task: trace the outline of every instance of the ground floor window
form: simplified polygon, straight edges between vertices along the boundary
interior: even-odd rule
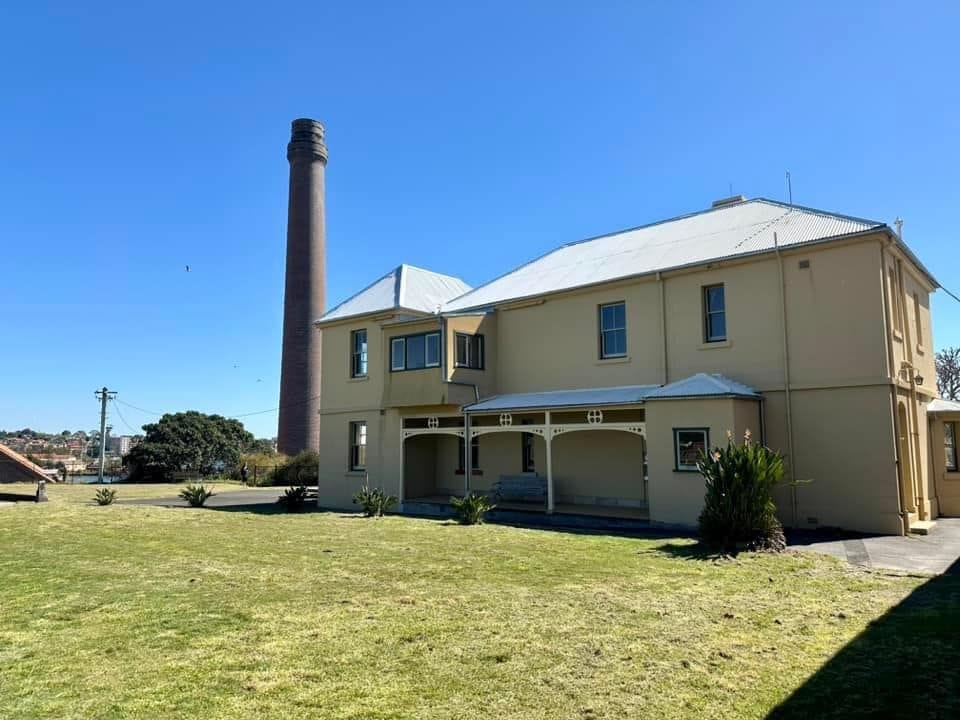
[[[366,469],[367,424],[363,421],[350,422],[350,469],[354,471]]]
[[[474,435],[471,439],[471,467],[473,471],[478,470],[480,461],[479,450],[479,435]],[[458,451],[458,472],[462,473],[465,472],[465,439],[459,436],[458,440],[459,444]]]
[[[957,422],[944,422],[944,442],[945,448],[946,470],[952,472],[957,472],[960,468],[958,464],[956,429]]]
[[[701,454],[706,452],[709,444],[709,431],[705,428],[674,428],[675,459],[675,471],[696,471],[699,458]]]
[[[523,472],[536,472],[534,450],[534,434],[525,432],[521,434],[522,450],[521,466]]]

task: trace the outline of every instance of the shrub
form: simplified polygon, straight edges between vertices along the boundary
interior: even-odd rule
[[[293,486],[286,489],[283,494],[278,499],[278,503],[285,506],[288,511],[293,512],[298,512],[303,510],[307,500],[308,492],[306,486]]]
[[[240,463],[230,472],[230,479],[237,481],[241,480],[240,468],[245,464],[248,470],[247,477],[247,485],[254,486],[269,486],[274,484],[274,472],[277,468],[286,464],[290,460],[287,456],[275,453],[246,453],[241,455]],[[294,485],[299,483],[288,483]]]
[[[179,497],[185,500],[192,507],[202,507],[208,499],[214,495],[212,489],[208,490],[203,484],[195,485],[189,485],[179,493]]]
[[[360,505],[363,512],[366,517],[381,517],[397,503],[398,499],[394,496],[389,495],[379,488],[371,489],[365,485],[353,498],[353,503]]]
[[[278,465],[269,472],[269,484],[295,486],[304,485],[309,486],[318,484],[319,455],[316,451],[306,450]]]
[[[776,516],[776,508],[772,498],[772,489],[782,481],[784,474],[783,458],[779,453],[752,441],[749,430],[745,432],[743,445],[738,445],[729,432],[727,447],[714,449],[700,457],[697,466],[706,483],[704,508],[699,518],[700,534],[705,542],[724,551],[733,551],[742,547],[753,550],[766,549],[779,551],[786,548],[782,526]]]
[[[103,506],[111,505],[115,500],[117,496],[117,490],[110,488],[99,488],[95,494],[94,499],[98,505]]]
[[[450,502],[454,509],[456,517],[461,524],[469,525],[482,524],[487,513],[496,507],[486,495],[473,492],[461,498],[456,496],[452,497]]]

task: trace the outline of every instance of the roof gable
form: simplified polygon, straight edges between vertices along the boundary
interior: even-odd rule
[[[435,313],[449,300],[470,290],[470,286],[458,278],[433,272],[413,266],[402,264],[324,314],[317,322],[325,322],[378,312],[400,309],[426,313]]]
[[[629,277],[773,250],[775,232],[779,247],[788,247],[887,227],[883,222],[862,219],[761,199],[755,199],[724,206],[607,235],[567,244],[447,303],[443,310],[453,311],[492,305],[497,303]]]

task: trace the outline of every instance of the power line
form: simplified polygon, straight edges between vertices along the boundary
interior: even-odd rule
[[[117,402],[116,398],[113,398],[113,406],[118,416],[126,427],[132,432],[136,435],[140,433],[140,431],[134,429],[126,420],[120,411],[119,407],[117,406]]]
[[[119,403],[134,410],[159,417],[165,413],[160,413],[142,408],[136,406],[118,399],[114,398],[114,403]]]
[[[230,419],[237,419],[257,415],[277,412],[282,409],[299,406],[320,398],[320,394],[313,397],[279,406],[271,408],[225,416]],[[160,417],[167,413],[160,413],[139,407],[118,399],[114,399],[114,402],[144,413]]]

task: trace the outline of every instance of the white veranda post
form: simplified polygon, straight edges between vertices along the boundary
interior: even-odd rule
[[[551,415],[550,411],[545,411],[545,419],[544,434],[546,449],[547,494],[547,513],[553,513],[554,509],[554,488],[552,466],[552,444]]]

